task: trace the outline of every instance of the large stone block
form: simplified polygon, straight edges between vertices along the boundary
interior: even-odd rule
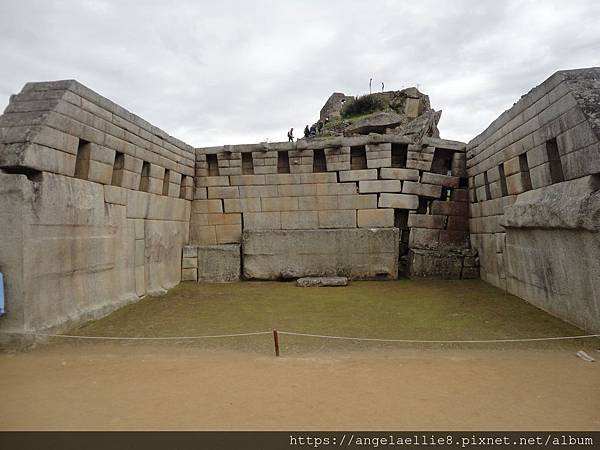
[[[380,178],[385,179],[395,179],[405,181],[419,181],[419,171],[414,169],[396,168],[380,168]]]
[[[76,156],[70,153],[64,152],[37,144],[31,144],[17,143],[15,144],[0,144],[0,167],[19,167],[30,168],[36,170],[43,171],[70,176],[74,176],[76,161]]]
[[[163,181],[162,177],[160,178],[155,178],[147,176],[142,175],[140,183],[140,190],[144,192],[156,194],[162,194],[163,190]]]
[[[281,216],[279,210],[274,212],[244,212],[243,216],[244,230],[266,230],[281,229]]]
[[[448,230],[469,231],[469,222],[467,216],[448,216],[447,228]]]
[[[333,210],[338,209],[339,198],[343,196],[309,196],[307,197],[298,197],[298,209],[301,211],[310,210],[314,211],[325,210]],[[351,209],[350,207],[345,209]]]
[[[229,177],[231,186],[242,185],[265,185],[265,175],[232,175]]]
[[[452,188],[459,188],[459,177],[454,176],[450,176],[428,172],[424,172],[421,181],[422,183],[438,185],[445,187]]]
[[[323,195],[351,195],[357,193],[357,188],[355,183],[323,183],[321,184],[316,184],[316,195],[320,196]]]
[[[343,147],[339,148],[328,148],[324,149],[324,154],[325,152],[327,171],[350,170],[350,147]]]
[[[226,225],[241,224],[241,213],[212,213],[207,215],[207,219],[208,225]]]
[[[433,198],[441,198],[441,193],[442,187],[438,185],[427,184],[409,181],[405,181],[403,184],[402,192],[406,194],[412,194],[424,197]]]
[[[317,189],[317,184],[286,184],[284,185],[277,185],[277,190],[278,196],[282,197],[305,196],[312,196],[316,195]]]
[[[321,230],[289,230],[250,232],[244,230],[243,245],[244,277],[250,279],[269,279],[296,278],[308,276],[346,276],[352,279],[397,279],[399,232],[396,228],[362,229]]]
[[[600,240],[599,233],[581,229],[522,229],[507,229],[504,259],[508,291],[522,298],[548,312],[578,326],[591,333],[600,333],[600,304],[597,293],[600,289]]]
[[[207,188],[205,187],[195,187],[193,193],[193,200],[206,200],[208,197],[207,192]]]
[[[365,180],[377,180],[377,169],[364,169],[362,170],[354,170],[340,171],[339,176],[340,182],[360,181]]]
[[[299,204],[298,197],[275,197],[271,198],[261,198],[261,207],[262,211],[266,212],[279,211],[294,211],[299,209]]]
[[[240,245],[235,244],[231,245],[221,245],[197,246],[198,262],[198,281],[217,282],[232,282],[240,280],[241,268],[241,262]]]
[[[241,241],[242,226],[240,222],[237,224],[229,224],[217,225],[215,229],[216,235],[216,240],[217,244],[221,244],[240,243]]]
[[[231,186],[221,187],[218,186],[214,187],[208,187],[208,199],[224,199],[239,198],[240,194],[238,186]]]
[[[409,262],[408,275],[412,278],[430,278],[457,279],[461,278],[462,268],[462,257],[459,255],[427,250],[415,250],[411,249],[408,256]]]
[[[343,195],[337,196],[337,209],[372,209],[377,208],[377,194],[358,194],[356,195]]]
[[[216,230],[216,226],[201,225],[194,223],[194,217],[192,217],[192,221],[190,224],[190,243],[195,244],[215,245],[217,243]]]
[[[436,229],[442,229],[446,227],[447,216],[443,215],[421,214],[417,214],[411,212],[408,217],[408,226],[411,227],[421,228]]]
[[[41,330],[51,328],[62,328],[103,315],[119,306],[137,299],[135,277],[135,239],[133,229],[126,217],[126,206],[105,202],[104,186],[73,178],[44,173],[33,181],[22,175],[11,175],[0,173],[0,197],[2,204],[0,221],[3,237],[0,247],[0,264],[5,275],[7,316],[2,319],[2,330]],[[182,271],[178,268],[178,281]]]
[[[223,199],[224,210],[226,213],[243,212],[261,212],[261,203],[260,198],[241,198],[237,199]]]
[[[388,208],[411,209],[416,210],[419,205],[419,200],[417,195],[399,194],[381,193],[379,200],[379,208]]]
[[[388,228],[394,226],[394,210],[390,209],[366,209],[366,210],[357,210],[357,226],[363,228]]]
[[[413,227],[410,231],[410,235],[409,246],[412,249],[429,249],[433,250],[439,248],[440,230],[436,229],[417,228]]]
[[[105,203],[111,203],[121,205],[127,205],[127,191],[124,189],[116,186],[104,185]]]
[[[145,220],[144,224],[145,230],[145,247],[146,289],[148,293],[153,294],[164,293],[169,289],[177,285],[181,279],[181,271],[180,266],[182,258],[182,246],[188,242],[189,225],[186,221],[164,220]]]
[[[182,281],[197,281],[198,275],[197,268],[182,268]]]
[[[469,248],[469,234],[467,230],[452,230],[448,229],[446,230],[440,230],[440,234],[439,238],[440,248],[459,250]],[[450,216],[449,219],[450,222]]]
[[[281,229],[314,229],[319,228],[319,215],[317,211],[289,211],[285,212],[281,212],[280,219],[281,217]]]
[[[223,213],[223,204],[221,200],[217,199],[211,199],[209,200],[196,200],[192,202],[192,206],[191,208],[192,214],[203,213]]]
[[[183,258],[197,258],[198,253],[197,250],[197,246],[195,245],[185,245],[182,250],[182,254]]]
[[[275,197],[279,196],[278,195],[277,186],[273,185],[266,186],[239,186],[239,198]]]
[[[531,183],[530,179],[529,172],[525,172],[523,173],[519,172],[512,175],[507,176],[506,180],[507,186],[507,190],[509,195],[516,195],[522,193],[531,189]]]
[[[356,210],[352,209],[352,210],[321,211],[318,211],[319,228],[351,228],[356,227]]]
[[[141,175],[139,172],[135,172],[124,169],[114,169],[113,172],[111,185],[118,186],[127,189],[138,190],[140,186]]]
[[[230,184],[228,176],[206,176],[197,178],[196,182],[198,187],[204,187],[225,186],[229,186]]]
[[[510,228],[546,228],[581,229],[591,231],[600,231],[600,223],[597,218],[600,210],[600,198],[598,194],[600,187],[600,176],[596,175],[565,182],[526,192],[516,197],[516,202],[503,208],[504,216],[502,224]]]
[[[376,193],[383,192],[400,193],[402,189],[402,182],[398,180],[370,180],[366,181],[359,181],[359,191],[361,194],[366,193]]]

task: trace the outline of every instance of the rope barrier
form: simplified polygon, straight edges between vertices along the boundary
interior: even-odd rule
[[[33,332],[11,332],[11,334],[21,334],[57,338],[79,339],[102,340],[150,340],[154,341],[159,340],[184,340],[207,339],[216,338],[237,337],[272,334],[271,330],[264,332],[256,332],[232,334],[214,335],[190,336],[159,337],[127,337],[105,336],[84,336],[76,335],[52,334]]]
[[[537,338],[507,339],[473,340],[423,340],[401,339],[362,338],[356,337],[335,336],[301,333],[294,332],[278,331],[279,334],[297,336],[320,338],[341,340],[364,341],[387,342],[414,343],[499,343],[524,342],[558,340],[580,339],[587,338],[600,337],[600,334],[585,335]]]
[[[312,334],[277,330],[277,333],[285,335],[340,340],[382,342],[415,343],[502,343],[565,340],[592,338],[599,338],[600,334],[534,338],[506,339],[468,340],[431,340],[397,339],[370,338]],[[129,337],[107,336],[88,336],[57,334],[40,333],[36,332],[10,332],[10,334],[22,334],[56,338],[79,339],[102,340],[190,340],[235,337],[253,336],[260,335],[271,335],[274,331],[264,331],[262,332],[255,332],[232,334],[189,336],[155,337]]]

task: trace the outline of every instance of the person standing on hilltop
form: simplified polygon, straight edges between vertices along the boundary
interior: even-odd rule
[[[288,142],[294,142],[293,129],[292,127],[288,132],[287,134],[288,138]]]
[[[310,133],[309,127],[307,124],[304,130],[304,137],[307,138],[309,137]]]

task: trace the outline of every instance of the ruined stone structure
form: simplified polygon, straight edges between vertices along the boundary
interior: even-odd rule
[[[559,72],[529,93],[468,145],[438,138],[431,127],[433,110],[415,111],[415,132],[340,136],[302,140],[295,143],[267,143],[194,149],[75,81],[29,83],[11,101],[0,121],[0,269],[6,280],[6,315],[0,319],[0,332],[58,329],[104,314],[148,294],[161,293],[183,280],[232,281],[243,279],[287,279],[308,276],[345,276],[351,279],[394,279],[398,277],[478,278],[480,267],[483,279],[590,331],[600,331],[599,151],[599,69]]]
[[[471,241],[480,258],[482,279],[522,298],[551,313],[589,330],[600,331],[600,68],[558,72],[524,96],[468,144],[467,162],[470,179],[470,221]]]
[[[102,315],[150,293],[160,293],[180,282],[181,247],[188,242],[190,212],[195,161],[193,148],[169,136],[138,117],[73,80],[47,83],[29,83],[11,101],[0,121],[0,231],[0,269],[6,276],[6,315],[0,319],[0,330],[38,330],[59,327]]]
[[[197,149],[196,184],[190,224],[190,242],[196,245],[243,244],[241,257],[236,253],[245,279],[280,279],[322,275],[343,275],[356,279],[397,278],[399,260],[401,274],[455,278],[478,277],[474,256],[468,245],[468,198],[464,144],[435,138],[424,138],[420,143],[404,136],[370,135],[307,140],[291,143],[242,145]],[[184,279],[202,278],[208,267],[184,259]]]

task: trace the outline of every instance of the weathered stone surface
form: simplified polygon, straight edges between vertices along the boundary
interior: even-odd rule
[[[419,249],[437,249],[439,246],[440,234],[440,230],[436,229],[417,228],[413,227],[410,231],[410,237],[409,244],[410,248]]]
[[[385,132],[385,128],[393,128],[399,125],[403,122],[403,118],[398,114],[391,112],[379,112],[370,115],[362,119],[355,122],[346,128],[346,132],[349,134],[368,134],[372,132],[379,133]]]
[[[438,185],[427,184],[414,182],[410,181],[404,181],[403,184],[402,192],[408,194],[413,194],[429,198],[440,198],[441,194],[442,187]]]
[[[280,212],[281,229],[312,229],[319,228],[319,218],[318,211],[289,211],[287,212]]]
[[[352,210],[321,211],[318,211],[319,228],[330,228],[334,229],[339,228],[352,228],[356,227],[356,210],[352,209]]]
[[[393,208],[408,209],[412,209],[416,210],[419,204],[418,195],[398,194],[394,194],[384,193],[380,195],[378,207],[383,208]]]
[[[137,299],[135,283],[135,240],[133,225],[129,226],[123,205],[105,204],[103,185],[46,173],[34,182],[21,175],[0,174],[0,189],[3,207],[0,217],[4,237],[0,243],[0,264],[7,280],[6,301],[7,315],[2,321],[2,330],[26,329],[33,330],[65,326],[105,314],[118,306]],[[180,265],[181,257],[179,253],[176,264]],[[178,271],[176,285],[182,274]]]
[[[188,240],[190,204],[182,200],[131,191],[139,189],[142,160],[148,162],[146,189],[163,194],[163,175],[166,168],[171,170],[166,193],[175,197],[182,174],[193,175],[194,156],[191,148],[72,80],[47,83],[30,83],[15,97],[0,120],[0,166],[11,172],[27,174],[0,174],[0,223],[4,237],[0,246],[0,268],[7,276],[7,308],[10,312],[0,323],[1,330],[20,330],[63,329],[78,322],[100,316],[147,293],[163,292],[181,280],[181,245]],[[52,100],[30,101],[33,96]]]
[[[458,188],[459,184],[459,177],[453,176],[442,175],[429,172],[424,172],[422,178],[422,183],[438,185],[445,187],[452,188]]]
[[[198,273],[197,268],[182,268],[182,281],[197,281],[198,277]]]
[[[392,168],[380,168],[380,177],[383,179],[396,179],[406,181],[419,181],[419,171],[414,169]]]
[[[299,230],[263,231],[257,232],[245,231],[243,237],[244,277],[248,279],[270,279],[293,278],[309,276],[345,276],[351,279],[397,279],[397,269],[399,234],[396,228],[380,229]]]
[[[368,180],[377,180],[377,169],[364,169],[362,170],[348,170],[339,172],[339,177],[341,182],[357,181]]]
[[[600,331],[597,263],[600,259],[597,235],[600,230],[600,181],[598,174],[600,163],[598,89],[600,78],[600,68],[559,71],[533,89],[467,145],[467,159],[468,175],[475,181],[477,206],[471,205],[471,243],[478,252],[482,279],[523,298],[545,310],[590,331]]]
[[[198,262],[198,281],[217,282],[231,282],[240,280],[241,268],[241,262],[240,245],[234,244],[227,245],[197,246]]]
[[[508,229],[506,236],[505,266],[508,291],[551,313],[592,332],[600,333],[600,306],[597,301],[600,288],[600,259],[597,252],[600,247],[600,233],[579,229]]]
[[[365,181],[359,181],[359,193],[373,193],[384,192],[399,193],[402,189],[402,185],[401,181],[397,180],[369,180]]]
[[[0,121],[0,168],[25,175],[0,173],[0,224],[7,238],[0,245],[0,267],[7,275],[7,303],[10,313],[0,324],[3,329],[38,329],[58,327],[103,314],[142,295],[161,293],[184,278],[213,277],[240,278],[240,245],[181,250],[188,241],[210,244],[240,242],[242,230],[275,228],[270,232],[259,231],[244,244],[245,265],[251,277],[277,278],[309,274],[344,274],[357,278],[396,278],[399,242],[398,230],[371,227],[402,227],[402,254],[412,276],[468,277],[477,275],[477,256],[467,251],[470,239],[479,253],[482,278],[585,328],[598,330],[598,240],[600,209],[598,92],[600,69],[561,72],[531,92],[470,143],[467,156],[463,144],[436,138],[439,116],[415,89],[386,99],[405,121],[391,133],[304,140],[296,143],[267,143],[245,146],[225,146],[196,151],[74,81],[29,84],[12,101]],[[466,221],[469,206],[466,189],[458,189],[467,169],[470,183],[472,220]],[[375,123],[370,116],[371,125],[387,130],[390,123]],[[357,121],[354,131],[370,131]],[[407,209],[429,214],[411,214],[405,224]],[[318,164],[320,154],[327,165]],[[453,201],[444,201],[449,191]],[[193,208],[187,199],[196,198]]]
[[[195,245],[184,245],[182,251],[182,256],[185,258],[197,258],[198,254],[197,249],[198,247]]]
[[[147,292],[151,294],[160,294],[177,285],[181,279],[181,274],[178,267],[181,261],[182,247],[188,240],[188,236],[189,228],[185,222],[162,220],[146,220],[145,225],[146,287]]]
[[[452,216],[450,215],[465,216],[468,214],[468,204],[464,202],[444,201],[435,200],[431,202],[430,213],[435,214],[445,215]]]
[[[441,229],[445,228],[447,220],[447,216],[443,215],[417,214],[411,212],[408,217],[408,226],[411,227],[424,228],[437,229]]]
[[[411,249],[409,252],[409,276],[412,278],[432,278],[455,279],[461,278],[462,268],[462,257],[458,255],[435,251],[423,250],[415,250]]]
[[[381,227],[388,228],[394,226],[394,210],[390,209],[366,209],[366,210],[357,210],[357,223],[358,227],[374,228]]]
[[[526,192],[518,196],[514,205],[504,208],[504,217],[501,222],[505,227],[516,228],[552,228],[581,229],[591,231],[600,231],[600,175],[594,175]]]
[[[296,282],[297,286],[302,287],[331,287],[348,286],[348,278],[344,277],[305,277],[303,278],[299,278]]]

